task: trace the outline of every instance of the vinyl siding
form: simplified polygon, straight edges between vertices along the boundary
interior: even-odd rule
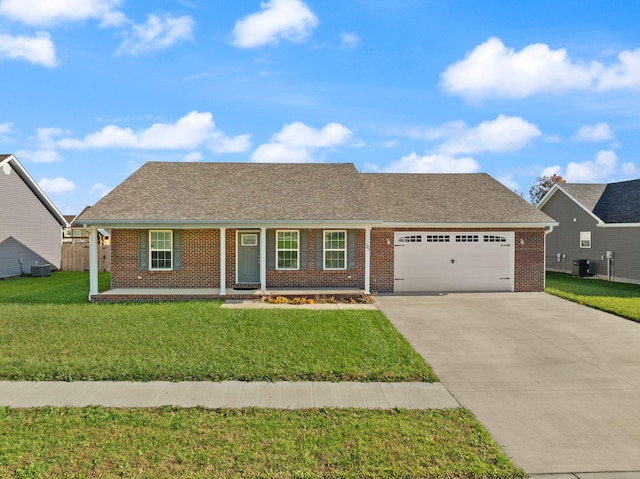
[[[614,267],[613,271],[615,278],[621,280],[640,281],[640,228],[631,227],[617,228],[605,228],[596,226],[598,222],[592,216],[561,192],[559,191],[541,208],[544,212],[560,223],[547,237],[546,256],[546,266],[548,270],[572,272],[573,261],[580,259],[589,259],[596,275],[607,277],[607,268],[606,251],[614,251]],[[591,248],[579,248],[580,231],[591,231]],[[564,265],[556,259],[557,253],[566,254]]]
[[[61,246],[62,230],[61,226],[16,172],[12,170],[8,176],[0,170],[0,236],[0,240],[5,246],[0,264],[0,277],[13,276],[20,273],[18,259],[22,256],[25,272],[30,272],[31,261],[35,262],[36,258],[41,258],[40,262],[50,263],[53,269],[59,269],[61,262]],[[21,247],[12,242],[4,243],[8,238],[13,238]]]

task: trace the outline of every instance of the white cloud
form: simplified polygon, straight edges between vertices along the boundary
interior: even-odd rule
[[[305,149],[300,149],[290,148],[280,143],[267,143],[259,146],[253,153],[251,158],[253,162],[276,163],[292,163],[310,162],[312,159],[309,152]]]
[[[117,26],[123,24],[127,18],[117,9],[124,0],[76,0],[72,1],[66,0],[0,0],[0,15],[31,25],[46,26],[66,22],[76,22],[91,19],[98,19],[102,26]]]
[[[199,151],[194,151],[184,155],[180,160],[182,162],[197,162],[202,160],[203,156],[201,152]]]
[[[349,32],[345,32],[341,34],[341,47],[347,49],[356,49],[360,45],[361,39],[357,34]]]
[[[570,59],[565,48],[553,50],[546,44],[541,43],[531,44],[518,51],[506,47],[499,38],[491,38],[468,53],[464,59],[449,66],[441,75],[441,86],[448,92],[472,99],[478,99],[491,97],[514,98],[522,98],[546,92],[563,92],[575,90],[606,91],[616,89],[640,89],[640,49],[623,51],[618,56],[618,62],[610,65],[604,65],[598,61],[584,62]]]
[[[13,124],[9,122],[4,122],[6,123],[0,123],[0,142],[5,141],[8,139],[8,135],[12,132],[13,128]]]
[[[59,63],[56,57],[55,48],[48,32],[38,32],[33,36],[27,36],[25,35],[15,36],[4,34],[0,34],[0,59],[20,60],[25,60],[33,64],[40,65],[51,68],[56,67]]]
[[[415,153],[409,155],[404,157],[397,161],[390,164],[385,170],[386,172],[409,173],[472,173],[480,170],[480,166],[474,158],[470,157],[457,158],[449,155],[437,155],[420,156]]]
[[[59,162],[63,160],[62,156],[56,151],[52,149],[37,149],[35,150],[20,150],[16,152],[16,155],[22,160],[26,162],[35,163],[48,163]]]
[[[622,164],[620,169],[623,175],[624,175],[624,179],[636,179],[640,178],[640,169],[634,163],[630,162],[625,162],[627,163]]]
[[[562,176],[567,182],[574,183],[605,183],[622,175],[626,178],[636,176],[635,174],[639,171],[633,163],[625,163],[619,167],[618,164],[618,158],[615,152],[611,150],[599,150],[594,160],[581,162],[569,162],[564,169],[559,165],[555,165],[547,167],[541,172],[541,176],[551,176],[554,174]]]
[[[123,148],[157,150],[177,150],[184,149],[193,150],[203,145],[208,147],[217,153],[246,151],[249,147],[247,134],[230,139],[217,129],[211,113],[193,111],[173,123],[156,123],[145,129],[135,131],[130,128],[124,128],[113,125],[106,126],[99,131],[86,135],[83,139],[69,138],[60,139],[57,143],[58,147],[65,149],[86,149]]]
[[[113,188],[105,185],[99,182],[94,184],[91,188],[89,192],[89,194],[95,196],[102,197],[109,193]]]
[[[616,153],[610,150],[602,150],[598,152],[594,161],[586,161],[581,163],[571,162],[567,165],[566,169],[565,180],[569,182],[588,183],[605,181],[616,172],[618,159]]]
[[[193,36],[194,20],[189,16],[185,16],[175,17],[170,15],[166,15],[161,18],[157,15],[149,14],[146,23],[132,26],[132,31],[120,46],[116,52],[117,54],[132,55],[136,55],[146,52],[159,50],[167,48],[180,41],[192,40]]]
[[[523,148],[533,139],[542,135],[537,126],[519,117],[512,117],[500,114],[495,120],[485,121],[474,127],[468,127],[464,121],[458,121],[445,123],[441,127],[423,130],[413,129],[408,132],[410,137],[428,140],[447,139],[436,149],[439,153],[447,155],[470,154],[484,152],[506,152],[515,151]]]
[[[252,48],[270,44],[277,44],[281,39],[297,42],[301,42],[310,36],[311,32],[318,24],[318,19],[305,3],[300,0],[270,0],[261,4],[261,11],[247,16],[237,21],[233,33],[233,45],[242,48]]]
[[[47,193],[64,193],[72,191],[75,189],[75,185],[73,182],[62,177],[58,177],[51,179],[43,177],[38,183],[41,188]]]
[[[594,125],[588,125],[581,127],[573,136],[574,141],[588,142],[595,142],[611,140],[615,138],[613,131],[607,123],[598,123]]]
[[[519,189],[519,184],[513,179],[513,175],[512,174],[508,174],[501,177],[498,177],[497,180],[512,191],[518,191]]]
[[[251,148],[250,134],[243,134],[235,137],[227,137],[223,135],[219,135],[210,142],[209,143],[209,148],[215,153],[241,153],[247,151]]]
[[[339,123],[331,123],[320,129],[310,127],[301,122],[295,122],[290,124],[285,124],[281,131],[273,136],[271,142],[259,146],[252,155],[252,160],[258,162],[307,162],[312,160],[312,153],[316,150],[322,148],[330,148],[345,145],[352,139],[353,132]]]
[[[598,79],[597,89],[601,91],[616,89],[640,89],[640,48],[632,51],[627,50],[622,52],[618,55],[619,63],[611,66],[602,71]]]

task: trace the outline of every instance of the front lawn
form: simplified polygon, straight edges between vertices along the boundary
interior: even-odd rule
[[[0,282],[0,380],[125,380],[140,381],[163,380],[224,380],[407,381],[437,381],[431,369],[379,311],[325,311],[288,309],[250,310],[220,309],[220,302],[195,302],[128,304],[87,304],[88,273],[55,273],[49,278],[16,278]]]
[[[599,279],[575,277],[567,273],[547,272],[546,277],[546,292],[573,301],[640,322],[640,285],[625,283],[611,282]]]
[[[92,407],[81,409],[44,408],[28,410],[0,409],[0,476],[10,478],[109,477],[154,478],[398,478],[483,478],[504,479],[525,476],[522,472],[510,463],[472,414],[463,409],[416,411],[397,410],[381,411],[320,409],[316,410],[288,411],[250,409],[240,410],[214,410],[192,409],[118,410]]]

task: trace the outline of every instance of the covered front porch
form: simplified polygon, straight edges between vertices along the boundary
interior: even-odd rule
[[[352,298],[370,294],[370,254],[371,226],[351,223],[331,224],[277,224],[268,226],[236,225],[215,226],[191,225],[161,225],[180,248],[170,252],[170,269],[151,268],[150,251],[147,233],[160,225],[144,225],[144,228],[115,224],[110,225],[114,234],[114,247],[118,247],[118,261],[112,261],[112,268],[117,267],[120,275],[117,281],[112,280],[111,289],[103,292],[98,291],[97,240],[97,226],[87,226],[90,233],[90,285],[89,300],[99,302],[203,300],[224,299],[250,299],[273,295],[313,298],[318,297]],[[323,249],[324,231],[342,233],[342,264],[337,267],[326,267]],[[276,233],[294,233],[296,247],[293,265],[276,263],[274,240]]]

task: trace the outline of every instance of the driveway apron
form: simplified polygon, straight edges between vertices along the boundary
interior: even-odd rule
[[[559,473],[640,471],[640,324],[543,293],[462,293],[424,296],[378,296],[377,305],[399,331],[434,369],[445,386],[461,404],[473,412],[511,459],[528,473]]]

